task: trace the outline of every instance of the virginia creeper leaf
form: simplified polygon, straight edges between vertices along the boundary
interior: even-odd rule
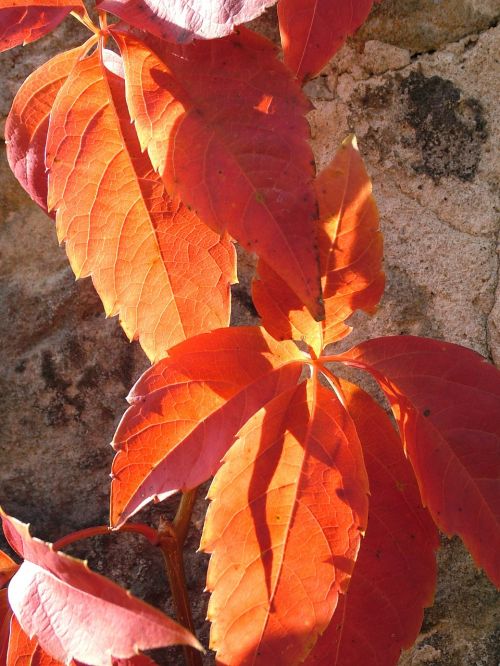
[[[139,650],[150,649],[180,643],[202,649],[195,637],[182,627],[156,609],[133,597],[125,590],[102,576],[90,571],[84,563],[52,549],[51,545],[30,536],[28,526],[8,516],[0,509],[4,533],[11,547],[25,560],[8,586],[9,603],[23,630],[30,637],[36,636],[42,649],[55,659],[67,664],[73,658],[91,666],[111,666],[112,656],[127,659],[136,655]]]
[[[278,7],[279,24],[285,62],[300,80],[306,80],[317,75],[341,46],[349,35],[353,34],[363,23],[370,13],[374,0],[279,0]]]
[[[96,4],[99,9],[113,13],[131,25],[151,33],[161,38],[181,44],[189,42],[194,38],[213,39],[229,35],[236,25],[250,21],[258,16],[268,7],[275,4],[276,0],[209,0],[191,0],[187,2],[183,0],[102,0]]]
[[[10,626],[9,644],[6,662],[6,666],[64,666],[61,662],[56,660],[45,653],[40,647],[36,638],[34,637],[30,639],[22,629],[16,617],[12,615]]]
[[[314,171],[313,155],[307,140],[310,132],[304,115],[309,109],[309,103],[285,67],[277,60],[272,43],[242,27],[237,34],[218,40],[178,46],[150,37],[147,45],[127,34],[114,31],[124,58],[127,90],[127,100],[143,149],[147,149],[154,166],[163,178],[170,193],[177,191],[182,200],[196,211],[204,222],[219,232],[226,230],[246,248],[262,257],[290,286],[316,318],[324,316],[321,302],[315,232],[316,204],[312,182]]]
[[[30,639],[23,631],[16,617],[12,615],[10,626],[9,647],[6,662],[6,666],[64,666],[61,662],[55,659],[43,651],[35,637]],[[112,659],[112,666],[155,666],[155,662],[145,655],[138,655],[128,659]],[[70,666],[88,666],[79,662],[72,661]]]
[[[51,115],[47,143],[47,164],[49,168],[49,209],[55,208],[58,238],[66,243],[66,250],[76,277],[91,276],[108,316],[119,313],[122,326],[130,339],[138,338],[150,359],[155,360],[164,356],[170,346],[197,333],[228,324],[230,311],[230,282],[234,280],[235,264],[234,248],[227,236],[222,240],[178,200],[167,195],[162,182],[141,150],[126,108],[123,79],[105,67],[97,52],[78,62],[58,94]],[[109,65],[116,69],[116,55]]]
[[[370,502],[367,531],[361,546],[347,594],[341,595],[332,620],[307,660],[304,666],[396,666],[402,649],[411,647],[417,637],[423,618],[423,608],[432,604],[436,578],[436,563],[435,552],[439,546],[438,532],[426,509],[422,506],[416,480],[410,464],[404,455],[398,435],[385,413],[368,394],[344,380],[340,380],[348,411],[355,424],[363,449],[370,486]]]
[[[111,491],[111,526],[119,526],[146,504],[155,499],[162,500],[177,491],[193,488],[212,476],[240,428],[250,416],[279,393],[297,383],[304,358],[293,342],[278,343],[257,326],[217,330],[188,340],[169,350],[169,358],[164,359],[146,372],[132,389],[128,399],[132,404],[124,415],[113,440],[113,446],[118,452],[113,461]]]
[[[493,582],[500,587],[500,430],[500,372],[475,352],[457,345],[409,336],[377,338],[361,344],[340,357],[345,363],[366,369],[377,379],[387,396],[398,424],[407,454],[414,468],[422,498],[439,528],[449,535],[459,534],[478,565],[482,567]]]
[[[43,210],[47,213],[47,172],[45,164],[45,155],[49,118],[56,96],[72,69],[82,51],[80,47],[69,51],[59,54],[33,72],[22,85],[15,97],[5,125],[5,139],[9,164],[18,181],[29,195]]]
[[[361,308],[368,312],[373,312],[383,293],[385,280],[382,270],[382,237],[379,227],[379,217],[372,193],[371,183],[358,150],[355,137],[352,135],[346,139],[330,164],[320,173],[315,182],[320,214],[318,233],[321,278],[326,317],[321,323],[316,322],[283,280],[261,259],[258,264],[259,279],[253,282],[253,300],[266,329],[277,339],[290,339],[303,340],[319,355],[324,346],[343,338],[353,330],[343,322],[357,309]]]
[[[6,664],[9,635],[10,622],[12,614],[8,601],[8,596],[7,589],[0,589],[0,664]]]
[[[239,434],[237,441],[226,455],[209,491],[210,503],[200,548],[212,553],[207,576],[207,589],[212,590],[207,617],[212,620],[211,643],[221,664],[291,666],[301,663],[331,618],[339,595],[347,586],[366,524],[368,505],[368,486],[361,448],[352,421],[333,393],[309,380],[277,397],[248,421]]]
[[[84,7],[81,0],[0,0],[0,52],[4,51],[19,45],[32,42],[44,36],[56,28],[71,11],[83,12]]]
[[[0,588],[4,586],[12,577],[20,566],[6,554],[2,551],[0,551]]]

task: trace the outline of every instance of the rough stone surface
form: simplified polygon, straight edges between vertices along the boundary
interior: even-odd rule
[[[500,0],[384,0],[382,4],[374,7],[370,20],[357,32],[356,39],[359,43],[374,39],[408,49],[413,53],[420,53],[433,50],[475,32],[483,31],[494,25],[500,16]]]
[[[306,89],[316,107],[311,114],[312,138],[320,169],[330,160],[342,138],[354,130],[372,177],[385,239],[386,292],[376,316],[354,315],[355,331],[343,346],[377,335],[407,333],[446,339],[475,349],[500,366],[499,217],[499,72],[500,29],[493,26],[500,13],[499,0],[385,0],[373,10],[370,20]],[[28,200],[13,178],[2,155],[0,172],[0,321],[2,376],[2,418],[0,422],[0,502],[11,514],[32,523],[35,534],[53,540],[63,533],[107,520],[108,475],[112,452],[107,444],[125,407],[124,397],[147,363],[137,344],[129,345],[115,319],[106,320],[90,281],[75,282],[62,249],[58,248],[52,222]],[[498,595],[456,539],[443,539],[436,604],[428,610],[417,645],[401,657],[403,666],[498,666],[500,662],[500,607]],[[139,537],[115,534],[79,544],[73,552],[147,600],[172,613],[159,554]],[[58,50],[78,43],[83,33],[76,21],[66,21],[53,37],[1,55],[0,124],[4,122],[13,94],[27,74]],[[195,553],[205,510],[202,491],[195,512],[187,561],[188,583],[200,636],[206,646],[209,626],[203,622],[207,598],[203,593],[207,557]],[[254,260],[240,253],[241,283],[234,288],[233,323],[249,324],[257,321],[249,293]],[[175,501],[144,510],[139,519],[156,524],[161,513],[173,516]],[[271,39],[277,36],[274,11],[257,24]],[[162,664],[182,664],[181,652],[174,647],[161,654]],[[205,664],[213,664],[213,655],[206,655]]]

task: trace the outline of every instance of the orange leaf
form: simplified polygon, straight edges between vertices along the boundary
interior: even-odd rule
[[[500,442],[500,372],[476,353],[457,345],[409,336],[379,338],[365,342],[338,357],[341,361],[367,370],[374,375],[388,397],[398,424],[407,454],[413,466],[423,500],[439,528],[449,535],[459,534],[477,563],[496,585],[500,586]]]
[[[439,545],[438,532],[428,513],[422,506],[416,481],[410,464],[404,455],[399,437],[384,411],[365,392],[344,380],[340,380],[347,408],[353,420],[363,448],[370,485],[370,502],[367,531],[362,543],[347,594],[341,596],[331,623],[306,661],[304,666],[396,666],[402,649],[412,646],[419,632],[423,617],[423,608],[432,604],[436,578],[436,563],[435,552]]]
[[[385,278],[382,269],[382,236],[379,229],[379,217],[372,193],[372,187],[357,147],[355,137],[351,135],[344,142],[329,166],[320,173],[315,183],[320,209],[320,221],[318,227],[318,235],[323,292],[326,316],[324,322],[316,323],[284,281],[262,260],[258,264],[259,280],[253,281],[253,300],[266,328],[277,339],[294,339],[306,341],[318,356],[324,346],[336,341],[350,333],[351,328],[343,322],[358,308],[372,313],[383,294]]]
[[[36,638],[42,650],[54,659],[67,664],[73,659],[95,666],[109,666],[112,658],[127,659],[134,657],[139,650],[152,649],[179,643],[202,649],[192,634],[159,611],[131,595],[125,590],[109,580],[89,570],[83,562],[53,550],[51,545],[30,536],[28,526],[8,516],[0,509],[4,533],[11,547],[25,560],[9,584],[8,593],[10,605],[23,631],[29,636]]]
[[[71,11],[76,11],[83,13],[84,7],[81,0],[0,0],[0,52],[4,51],[19,45],[32,42],[42,37],[56,28]]]
[[[7,589],[0,589],[0,664],[6,664],[9,635],[10,622],[12,614],[8,601]]]
[[[66,250],[76,277],[91,276],[108,316],[119,313],[121,323],[129,338],[138,338],[150,359],[155,360],[165,355],[169,347],[192,335],[228,324],[230,309],[229,283],[234,279],[234,247],[227,237],[221,240],[177,199],[168,197],[161,180],[154,171],[147,157],[142,154],[126,108],[123,79],[102,64],[97,52],[77,63],[57,97],[51,114],[47,144],[47,164],[49,168],[49,209],[55,208],[59,241],[66,241]],[[108,53],[108,67],[118,70],[117,56]]]
[[[218,663],[234,666],[291,666],[301,663],[329,622],[340,594],[347,586],[360,544],[360,531],[365,529],[368,506],[368,487],[361,448],[351,419],[332,393],[315,382],[304,382],[279,396],[256,414],[240,431],[238,440],[227,453],[209,491],[210,504],[200,547],[212,553],[207,576],[207,588],[212,591],[207,617],[212,620],[211,645],[218,652]]]
[[[40,647],[35,637],[30,639],[22,629],[16,617],[12,615],[10,627],[9,643],[6,662],[6,666],[63,666],[60,662],[47,655]]]
[[[15,573],[20,566],[6,554],[2,551],[0,551],[0,588],[4,586],[10,579]]]
[[[312,78],[319,73],[345,41],[347,37],[355,32],[367,18],[373,4],[374,0],[280,0],[278,4],[278,17],[285,62],[300,80]]]
[[[304,358],[292,342],[278,343],[258,327],[219,329],[219,330],[187,340],[169,351],[169,356],[146,372],[132,390],[128,398],[132,405],[124,415],[113,440],[113,446],[118,452],[113,462],[111,492],[111,524],[117,528],[149,501],[164,499],[178,490],[192,489],[212,476],[241,426],[253,414],[276,395],[297,383]]]
[[[82,51],[82,46],[56,56],[33,72],[22,85],[15,97],[5,127],[5,139],[9,164],[18,181],[30,196],[43,210],[47,213],[47,173],[45,163],[45,155],[49,117],[57,94],[70,73]]]
[[[218,231],[226,230],[243,246],[265,259],[290,286],[315,317],[323,317],[320,289],[315,234],[316,203],[312,183],[314,172],[313,154],[308,143],[309,129],[304,115],[311,107],[286,68],[277,60],[272,43],[242,27],[237,34],[219,40],[199,41],[187,46],[178,46],[150,37],[147,45],[128,34],[112,31],[120,46],[125,64],[127,100],[143,149],[147,149],[154,167],[162,176],[170,192],[178,192],[182,200],[191,206],[209,226]]]

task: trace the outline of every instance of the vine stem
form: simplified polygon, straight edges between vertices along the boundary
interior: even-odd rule
[[[100,535],[112,533],[116,531],[106,525],[101,525],[87,528],[71,533],[63,537],[52,544],[53,549],[57,551],[77,541]],[[158,546],[160,541],[160,536],[158,531],[144,524],[138,523],[131,523],[122,526],[118,531],[123,532],[131,532],[140,534],[146,538],[153,545]]]
[[[163,555],[172,596],[175,606],[178,621],[194,635],[195,631],[186,585],[183,555],[183,548],[190,524],[192,512],[196,498],[196,488],[183,494],[175,517],[172,523],[164,519],[161,520],[158,530],[160,547]],[[183,650],[186,666],[202,666],[201,656],[197,650],[188,646],[183,646]]]

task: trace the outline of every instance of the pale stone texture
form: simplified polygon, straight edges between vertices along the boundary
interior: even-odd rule
[[[386,0],[375,7],[370,20],[306,89],[317,108],[310,114],[314,147],[320,168],[330,160],[343,137],[354,130],[373,181],[385,239],[386,292],[376,316],[354,315],[355,331],[342,347],[376,335],[407,333],[439,338],[469,346],[500,365],[500,299],[498,287],[499,187],[499,71],[500,29],[492,27],[500,13],[500,0]],[[102,308],[89,280],[75,283],[62,249],[58,249],[52,221],[27,200],[2,159],[0,166],[0,323],[2,342],[2,418],[0,422],[0,502],[7,511],[31,523],[36,534],[53,540],[63,533],[107,520],[108,475],[112,452],[108,445],[125,405],[124,396],[147,363],[137,344],[129,345],[115,319],[105,321]],[[426,614],[422,634],[414,649],[402,656],[401,665],[496,666],[500,663],[499,597],[456,539],[443,541],[436,603]],[[158,553],[138,539],[125,535],[95,539],[73,551],[88,558],[91,565],[171,613]],[[30,71],[58,50],[74,45],[84,32],[75,21],[66,21],[54,36],[0,56],[3,89],[0,98],[0,121],[3,125],[14,92]],[[206,505],[199,501],[189,542],[188,579],[201,640],[208,644],[203,591],[206,557],[195,553]],[[240,253],[241,281],[234,289],[233,322],[247,324],[257,321],[249,293],[254,260]],[[172,515],[174,502],[145,510],[142,520],[155,522],[162,511]],[[256,25],[276,40],[274,11]],[[163,664],[181,664],[180,653],[173,648],[163,655]]]

